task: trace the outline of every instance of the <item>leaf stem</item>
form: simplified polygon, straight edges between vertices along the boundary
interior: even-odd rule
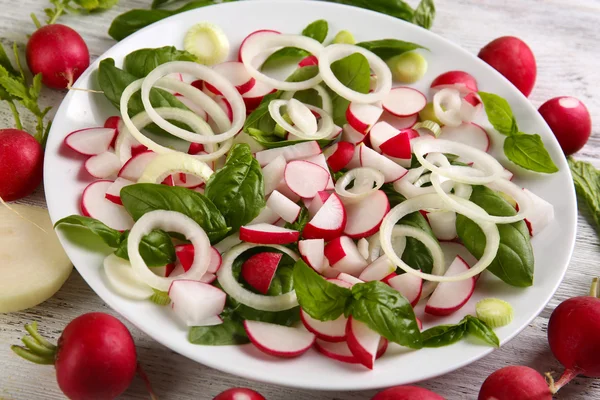
[[[35,354],[41,357],[54,357],[56,352],[55,350],[46,347],[42,345],[31,336],[24,336],[21,340],[30,351]]]
[[[29,350],[25,348],[20,346],[12,345],[11,348],[12,351],[19,356],[29,361],[37,364],[46,365],[50,365],[54,364],[54,358],[43,357],[35,354]]]
[[[33,22],[37,29],[40,29],[42,26],[39,20],[35,14],[36,13],[31,13],[30,15]]]
[[[24,129],[23,128],[19,113],[13,101],[9,100],[8,99],[9,106],[13,115],[15,121],[16,129],[20,130]]]
[[[597,277],[593,278],[592,283],[590,289],[589,295],[593,297],[600,297],[599,294],[599,279],[600,278]]]
[[[56,350],[58,346],[56,346],[45,339],[37,330],[37,321],[36,323],[35,321],[30,324],[26,324],[25,327],[26,331],[41,345],[47,348],[52,350]]]

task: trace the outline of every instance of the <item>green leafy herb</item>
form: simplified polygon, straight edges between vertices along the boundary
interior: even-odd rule
[[[513,135],[518,133],[517,123],[510,106],[505,99],[495,94],[483,92],[478,92],[484,105],[485,110],[489,120],[493,127],[500,133],[507,136]]]
[[[421,48],[426,49],[426,48],[418,44],[395,39],[382,39],[373,41],[356,43],[357,45],[366,49],[374,53],[384,60],[385,60],[404,53]]]
[[[158,66],[165,63],[173,61],[196,61],[196,57],[192,54],[186,51],[179,50],[172,46],[166,46],[159,48],[147,48],[134,51],[126,56],[124,62],[124,70],[133,75],[139,78],[144,77],[147,75]]]
[[[168,294],[168,292],[162,291],[155,289],[153,289],[154,294],[148,299],[159,306],[164,306],[170,304],[171,300]]]
[[[417,349],[422,347],[421,333],[417,324],[413,309],[408,301],[398,291],[379,281],[374,281],[361,284],[357,284],[352,287],[352,302],[350,307],[353,318],[365,323],[372,329],[391,341],[404,346]]]
[[[56,222],[54,226],[56,228],[60,228],[65,225],[76,226],[86,229],[93,233],[102,239],[107,246],[114,248],[118,248],[121,242],[122,233],[109,227],[100,221],[93,218],[76,215],[71,215]]]
[[[225,165],[212,176],[206,185],[205,194],[207,198],[211,200],[214,205],[221,210],[229,226],[235,231],[255,218],[265,206],[264,186],[262,172],[259,162],[253,157],[250,147],[246,144],[236,144],[229,152]]]
[[[492,329],[489,328],[484,322],[477,318],[468,314],[465,318],[466,318],[466,329],[469,334],[474,336],[490,345],[495,347],[499,347],[500,345],[499,339]]]
[[[370,69],[368,61],[362,54],[354,53],[331,64],[331,70],[339,81],[345,86],[360,93],[368,93],[370,86]],[[342,97],[338,94],[330,90],[333,107],[333,118],[336,125],[342,126],[347,123],[346,116],[346,112],[350,102]]]
[[[203,195],[192,190],[180,187],[173,187],[157,184],[142,183],[124,187],[121,191],[121,199],[128,213],[136,220],[148,212],[156,210],[169,210],[182,213],[193,219],[204,229],[212,243],[216,243],[225,237],[229,231],[224,217],[212,201]]]
[[[558,171],[558,167],[554,163],[543,143],[540,136],[536,134],[531,135],[520,133],[507,137],[504,143],[504,153],[510,161],[526,169],[537,172],[544,173],[554,173]]]
[[[161,267],[176,261],[176,252],[171,237],[166,232],[156,229],[143,237],[139,245],[139,251],[141,255],[148,267]],[[123,234],[121,242],[115,252],[118,257],[129,260],[127,247],[128,245],[128,237],[129,231]]]
[[[413,19],[413,23],[422,27],[426,29],[430,29],[433,23],[435,16],[436,11],[435,6],[433,0],[421,0],[418,6],[415,10]]]
[[[458,324],[450,325],[441,325],[433,327],[422,332],[423,343],[423,347],[434,348],[447,346],[455,343],[461,340],[464,336],[466,332],[466,324],[462,321]]]
[[[409,4],[402,0],[333,0],[333,2],[344,4],[371,10],[410,22],[413,22],[414,18],[414,11]]]
[[[203,345],[222,346],[227,345],[238,345],[245,344],[250,342],[245,331],[243,324],[243,320],[232,312],[226,312],[220,316],[223,320],[222,324],[212,326],[194,327],[189,329],[188,339],[192,344]]]
[[[497,224],[500,236],[500,245],[496,256],[487,270],[491,272],[510,285],[520,287],[525,287],[533,285],[534,265],[534,258],[529,231],[524,221],[520,221],[510,224]],[[500,216],[511,216],[516,214],[516,210],[496,192],[484,186],[473,186],[473,191],[470,200],[482,208],[491,215]],[[482,256],[487,242],[480,227],[465,216],[458,214],[456,224],[457,232],[459,237],[469,252],[478,259]]]
[[[600,228],[600,172],[590,163],[576,160],[569,156],[568,161],[571,170],[575,188],[579,197],[585,200],[586,203],[598,228]]]
[[[309,216],[308,209],[302,203],[301,205],[301,209],[299,214],[298,217],[295,222],[291,223],[287,223],[285,224],[285,228],[295,230],[301,232],[302,232],[305,227],[308,223],[310,219],[310,214]]]
[[[118,0],[49,0],[53,7],[46,8],[44,11],[47,17],[47,24],[54,24],[63,13],[80,14],[86,14],[104,11],[110,9],[118,3]],[[37,18],[33,17],[37,27],[40,28]]]

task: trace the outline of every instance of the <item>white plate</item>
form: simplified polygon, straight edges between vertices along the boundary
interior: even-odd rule
[[[241,40],[250,32],[260,29],[273,29],[288,33],[298,33],[310,22],[323,18],[330,22],[330,38],[340,29],[348,29],[360,40],[395,38],[416,42],[430,49],[426,56],[429,62],[429,71],[416,87],[425,91],[433,79],[442,72],[455,69],[465,70],[476,78],[481,90],[499,94],[510,102],[522,131],[541,135],[560,172],[549,176],[518,173],[516,181],[552,203],[555,207],[556,219],[547,229],[533,239],[536,265],[534,286],[526,289],[513,288],[490,276],[481,284],[470,302],[458,313],[434,324],[456,322],[467,312],[474,313],[474,304],[481,298],[493,296],[508,300],[515,308],[515,318],[511,324],[496,331],[503,344],[523,329],[543,308],[552,296],[564,276],[574,245],[576,225],[576,202],[570,174],[565,158],[547,125],[526,98],[498,73],[471,54],[439,36],[411,24],[380,14],[356,8],[327,3],[299,1],[276,1],[272,0],[232,3],[198,9],[163,20],[123,40],[104,54],[101,59],[112,57],[119,66],[125,55],[140,48],[173,45],[181,48],[184,35],[188,28],[201,21],[212,21],[223,28],[232,43],[230,58],[234,58]],[[113,293],[107,286],[101,266],[103,254],[91,252],[62,237],[61,241],[74,265],[92,288],[105,302],[146,333],[172,350],[211,367],[248,378],[293,387],[326,390],[361,390],[414,382],[444,374],[466,365],[492,352],[492,348],[465,340],[450,347],[407,352],[393,347],[377,362],[372,372],[359,366],[340,363],[319,355],[314,349],[297,359],[279,359],[264,355],[251,345],[221,347],[199,346],[187,342],[187,329],[181,326],[166,312],[149,302],[129,301]],[[107,117],[119,113],[102,95],[71,90],[61,105],[55,118],[47,145],[44,170],[46,197],[51,217],[54,222],[67,215],[79,213],[79,198],[89,180],[82,171],[82,161],[63,148],[63,139],[69,132],[82,128],[101,125]],[[97,60],[76,83],[75,87],[96,88]],[[501,149],[501,136],[492,136],[495,147]]]

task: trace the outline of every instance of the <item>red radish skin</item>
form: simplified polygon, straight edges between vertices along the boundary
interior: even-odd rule
[[[241,58],[242,49],[245,43],[248,39],[254,35],[261,34],[281,34],[281,32],[273,30],[258,30],[251,33],[247,36],[244,39],[241,44],[238,53],[238,61],[242,63],[242,56]]]
[[[32,34],[27,44],[26,51],[26,57],[29,68],[34,75],[41,74],[43,84],[51,88],[58,89],[69,88],[89,66],[89,52],[86,44],[80,35],[74,30],[64,25],[58,24],[45,25]]]
[[[328,164],[330,168],[333,172],[337,172],[341,170],[348,165],[354,154],[355,148],[354,144],[347,142],[341,141],[328,148],[325,152],[325,156]]]
[[[240,229],[240,238],[242,241],[259,244],[286,244],[298,241],[299,237],[299,232],[297,231],[288,229],[273,225],[261,223],[253,225],[243,226]]]
[[[317,66],[318,64],[318,59],[316,56],[312,55],[310,55],[301,60],[298,64],[298,67],[303,68],[301,67],[312,66]]]
[[[44,151],[40,144],[29,133],[15,129],[2,129],[0,132],[0,198],[6,201],[11,201],[20,199],[32,193],[39,185],[42,179],[43,163]]]
[[[102,127],[107,128],[115,129],[115,135],[110,145],[110,147],[114,148],[119,132],[118,127],[119,129],[119,124],[121,120],[120,116],[112,116],[108,118],[107,119]]]
[[[243,324],[250,341],[261,351],[267,354],[278,357],[289,358],[297,357],[303,354],[311,348],[315,341],[316,337],[314,334],[303,329],[268,323],[257,321],[245,320]]]
[[[561,96],[549,100],[542,105],[538,110],[550,127],[558,141],[565,155],[570,155],[580,150],[587,142],[591,134],[592,127],[590,114],[587,108],[582,102],[575,98],[567,96]]]
[[[533,369],[525,366],[509,366],[493,372],[484,382],[481,388],[478,396],[478,400],[552,400],[552,395],[543,376]]]
[[[482,48],[477,56],[498,71],[512,83],[514,84],[527,98],[533,89],[535,83],[537,72],[536,61],[533,53],[526,43],[517,37],[505,36],[494,40]]]
[[[241,274],[244,280],[251,286],[261,293],[267,295],[271,283],[283,254],[274,252],[262,252],[254,255],[246,260],[243,264],[241,270]]]
[[[231,388],[219,394],[212,399],[215,400],[267,400],[262,395],[255,391],[247,388]]]
[[[443,397],[426,389],[415,386],[397,386],[385,390],[375,395],[371,400],[444,400]]]
[[[431,89],[438,90],[445,88],[454,88],[464,93],[477,92],[478,88],[477,82],[473,76],[466,72],[462,71],[449,71],[438,76],[431,84]]]

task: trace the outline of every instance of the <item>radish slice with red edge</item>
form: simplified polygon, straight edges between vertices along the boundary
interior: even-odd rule
[[[377,190],[363,199],[359,202],[350,204],[346,204],[347,222],[343,233],[353,239],[358,239],[368,237],[376,233],[380,226],[383,219],[390,209],[390,205],[386,193],[380,190]]]
[[[245,320],[244,327],[251,342],[261,351],[267,354],[278,357],[290,358],[299,356],[306,352],[314,343],[316,338],[313,333],[297,328],[257,321]]]
[[[374,363],[380,343],[381,337],[378,333],[372,330],[365,324],[357,320],[350,316],[347,323],[346,330],[346,338],[349,349],[359,362],[369,369],[373,369]]]
[[[324,253],[332,267],[337,270],[353,276],[359,276],[362,271],[367,267],[367,262],[360,254],[353,240],[347,236],[342,236],[330,241],[325,247]]]
[[[133,157],[125,163],[118,173],[118,177],[137,182],[140,178],[146,168],[150,163],[158,154],[151,151],[146,151]]]
[[[397,117],[408,117],[419,113],[427,104],[427,99],[425,95],[419,91],[415,89],[407,87],[398,87],[392,89],[384,99],[382,104],[384,109],[388,112]]]
[[[258,224],[254,225],[241,226],[240,230],[240,239],[246,242],[260,244],[289,244],[297,241],[299,237],[299,233],[298,231],[267,224]]]
[[[285,182],[292,191],[302,198],[312,198],[316,196],[318,192],[326,189],[330,178],[327,170],[313,163],[306,161],[290,161],[285,168],[284,176]]]
[[[335,320],[325,321],[321,321],[311,317],[308,313],[301,309],[300,314],[301,319],[306,329],[316,335],[317,338],[329,342],[341,342],[345,341],[346,335],[346,328],[347,318],[342,315]]]
[[[134,225],[134,221],[124,208],[106,199],[105,195],[108,189],[113,183],[113,181],[107,180],[99,180],[91,183],[84,189],[81,200],[81,210],[83,215],[89,217],[97,219],[113,229],[121,231],[129,229]]]
[[[313,55],[309,55],[311,56],[308,56],[299,61],[298,66],[300,68],[308,66],[317,66],[318,64],[318,58]]]
[[[114,177],[119,172],[121,165],[118,157],[112,151],[107,151],[91,157],[85,162],[84,167],[89,174],[96,178],[104,179]]]
[[[248,224],[253,225],[263,223],[270,224],[274,224],[280,220],[281,216],[267,206],[261,210],[259,215]]]
[[[266,30],[258,30],[251,33],[249,35],[245,37],[240,46],[238,53],[238,61],[242,63],[242,51],[244,46],[249,38],[257,36],[266,36],[276,34],[281,34],[281,32],[273,30],[268,30],[264,29]]]
[[[364,282],[375,281],[379,281],[383,279],[388,276],[396,270],[396,267],[389,260],[387,256],[383,255],[374,261],[365,268],[359,276],[358,278]]]
[[[554,206],[545,200],[527,189],[522,189],[529,197],[533,206],[531,211],[525,220],[527,224],[531,236],[535,236],[545,229],[554,219]]]
[[[116,140],[119,134],[119,127],[121,119],[120,116],[112,116],[107,118],[103,126],[105,128],[111,128],[116,130],[115,135],[110,145],[110,147],[114,148]]]
[[[463,307],[470,298],[475,288],[476,279],[474,275],[471,279],[467,279],[455,282],[441,282],[434,291],[428,301],[425,308],[425,312],[432,315],[441,316],[449,315]],[[452,263],[446,272],[445,276],[454,276],[463,274],[469,270],[469,265],[458,255]]]
[[[435,90],[439,90],[447,88],[455,89],[465,94],[478,91],[478,87],[477,82],[473,76],[466,72],[462,71],[448,71],[435,78],[431,84],[431,89]]]
[[[343,127],[342,137],[342,141],[352,143],[350,144],[357,145],[361,143],[365,140],[365,135],[355,129],[349,124],[345,124]]]
[[[393,182],[403,177],[408,171],[403,167],[397,164],[391,160],[368,147],[363,143],[356,147],[360,155],[360,163],[362,167],[369,167],[380,171],[384,175],[385,183]]]
[[[398,117],[391,114],[385,111],[384,112],[379,121],[382,122],[386,122],[395,128],[399,130],[411,128],[417,123],[418,119],[418,114],[406,117]]]
[[[266,295],[276,272],[278,266],[283,256],[283,253],[271,252],[261,252],[250,257],[242,264],[241,273],[242,278],[251,286],[259,292]]]
[[[352,158],[354,154],[355,147],[352,143],[348,142],[341,141],[336,143],[335,143],[328,148],[323,153],[326,159],[327,163],[329,167],[333,172],[337,172],[345,168]]]
[[[474,123],[464,123],[456,127],[447,126],[442,127],[441,133],[438,138],[462,143],[473,147],[479,150],[486,152],[489,150],[490,144],[490,140],[486,131],[480,126]]]
[[[380,145],[381,152],[385,155],[395,158],[407,160],[410,160],[412,156],[411,140],[420,136],[418,132],[412,129],[408,129],[401,131],[393,137],[387,140]]]
[[[303,237],[306,239],[323,239],[327,241],[331,240],[341,235],[346,225],[347,219],[345,208],[340,198],[336,194],[332,194],[325,202],[323,205],[305,227],[303,231]]]
[[[316,214],[321,208],[327,200],[331,194],[330,192],[326,191],[320,191],[313,199],[309,199],[311,204],[307,206],[309,215],[312,219]]]
[[[79,154],[91,156],[103,153],[108,151],[115,138],[117,133],[117,129],[111,128],[88,128],[75,131],[66,136],[64,140],[65,145]]]
[[[398,135],[400,131],[388,123],[384,121],[380,121],[375,124],[371,130],[369,134],[370,144],[371,142],[371,148],[379,153],[382,153],[380,146],[385,142],[394,137]]]
[[[388,279],[386,283],[391,287],[395,289],[407,299],[411,305],[411,306],[415,307],[419,301],[422,295],[423,281],[420,277],[405,273],[400,275],[395,276]]]
[[[219,289],[209,284],[194,280],[178,279],[172,282],[168,290],[168,294],[172,302],[172,308],[175,314],[187,326],[200,326],[219,325],[223,321],[216,317],[222,313],[225,306],[226,297],[226,293]]]
[[[328,182],[326,188],[326,190],[334,190],[335,187],[333,181],[329,168],[327,161],[323,153],[321,153],[310,157],[304,158],[303,161],[307,161],[315,164],[323,168],[328,173],[329,177]]]
[[[123,205],[120,197],[120,192],[123,187],[131,185],[135,183],[135,182],[122,178],[117,178],[107,189],[105,195],[106,199],[118,205]]]
[[[324,251],[325,243],[323,239],[309,239],[305,240],[300,240],[298,243],[298,249],[300,254],[305,262],[318,273],[322,272],[324,265]]]
[[[358,360],[350,350],[348,346],[347,342],[343,341],[339,342],[331,342],[323,340],[317,338],[314,345],[316,350],[320,353],[329,358],[342,362],[352,364],[359,364]]]
[[[461,117],[464,122],[472,122],[480,111],[482,110],[483,106],[481,101],[476,93],[470,93],[462,99],[461,110],[460,108]]]
[[[185,273],[191,268],[194,260],[194,248],[192,244],[175,245],[176,255],[182,266]],[[217,249],[211,246],[210,251],[210,259],[209,264],[207,269],[207,273],[215,274],[221,266],[222,260],[221,256]]]
[[[292,223],[297,219],[300,213],[301,209],[298,205],[283,195],[279,192],[275,190],[269,197],[266,204],[268,208],[269,208],[279,215],[281,218],[287,222]]]
[[[274,148],[261,151],[254,155],[261,166],[265,166],[279,156],[283,156],[286,161],[291,161],[309,157],[322,153],[317,141],[309,141],[279,148]]]
[[[360,133],[367,134],[371,128],[379,119],[383,113],[383,109],[375,105],[369,104],[350,103],[346,111],[346,117],[349,124]]]
[[[262,101],[264,97],[278,90],[269,85],[259,81],[256,81],[252,89],[242,95],[245,104],[248,111],[252,111],[258,107]]]
[[[339,273],[336,279],[346,282],[350,285],[350,287],[360,283],[364,283],[364,281],[356,277],[344,272],[340,272],[342,273]]]
[[[254,87],[256,80],[249,75],[243,63],[235,61],[228,61],[212,66],[213,69],[227,79],[236,87],[240,94],[246,93]],[[206,83],[206,88],[216,95],[220,95],[222,94],[219,90],[209,83]]]

